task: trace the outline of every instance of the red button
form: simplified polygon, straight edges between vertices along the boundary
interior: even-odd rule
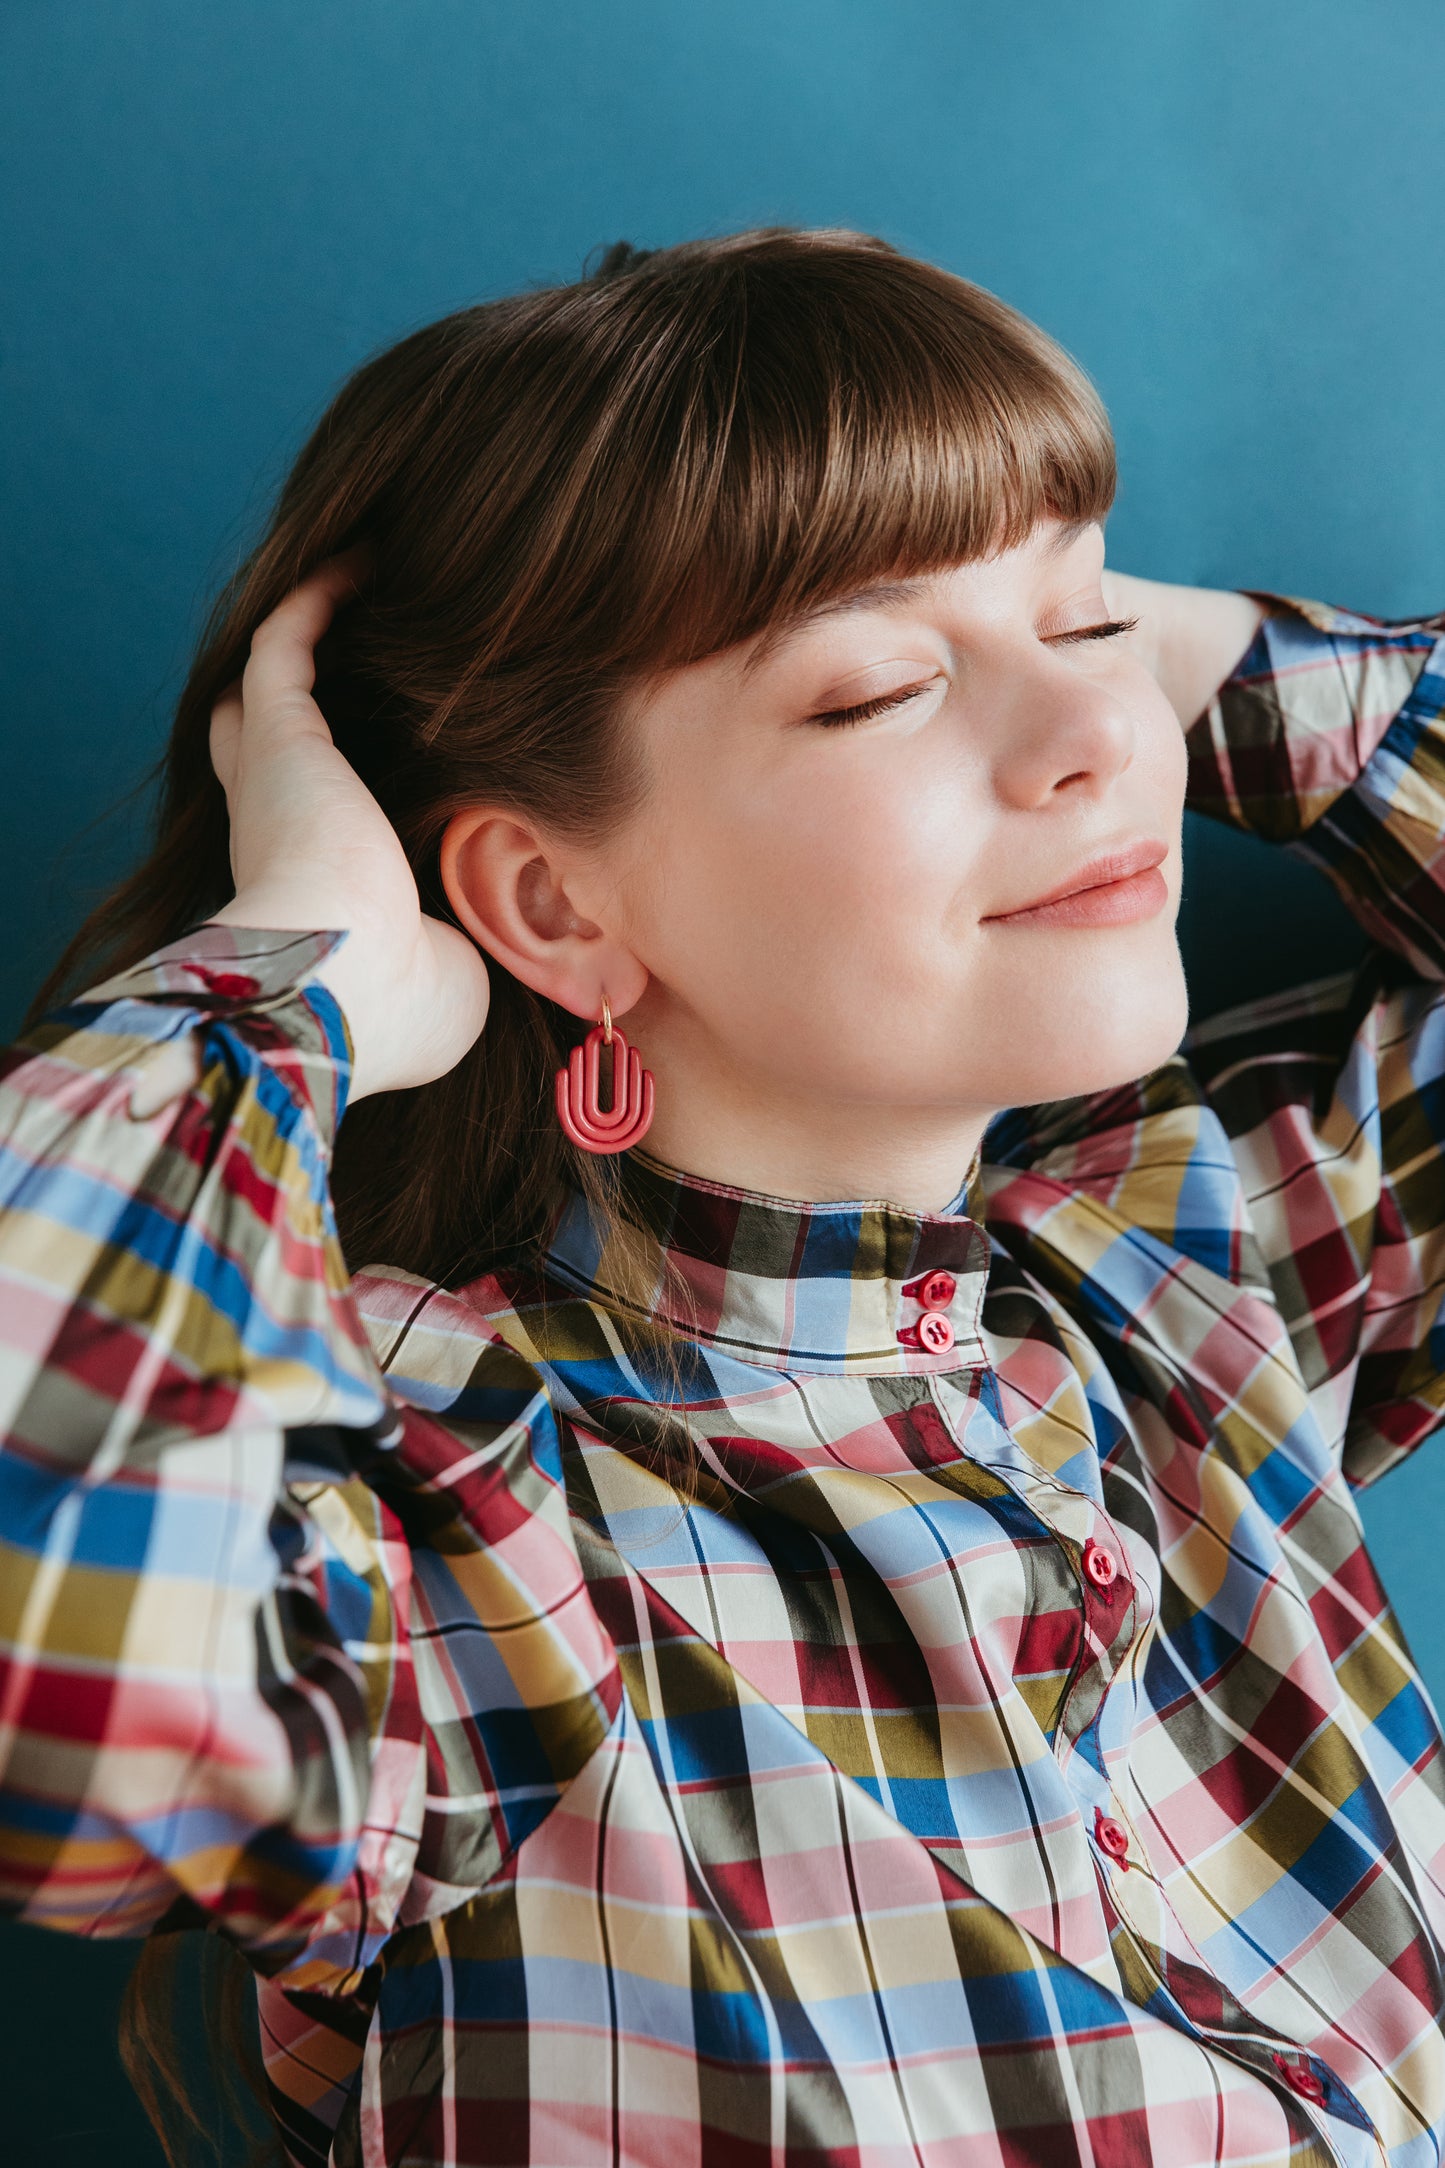
[[[1111,1857],[1126,1867],[1129,1842],[1128,1832],[1120,1822],[1103,1814],[1102,1810],[1096,1810],[1095,1834],[1100,1847]]]
[[[934,1270],[915,1282],[905,1284],[903,1292],[916,1297],[925,1308],[936,1309],[946,1308],[952,1301],[957,1291],[956,1277],[944,1270]]]
[[[1314,2071],[1304,2065],[1290,2061],[1284,2054],[1274,2053],[1273,2060],[1291,2087],[1302,2097],[1316,2103],[1324,2101],[1326,2089],[1324,2084]]]
[[[1100,1592],[1110,1591],[1118,1577],[1118,1567],[1112,1553],[1091,1539],[1085,1544],[1082,1556],[1083,1569],[1087,1577]]]
[[[939,1311],[926,1311],[916,1326],[905,1326],[898,1331],[896,1337],[901,1344],[910,1347],[918,1347],[935,1354],[945,1353],[953,1347],[955,1336],[949,1319]]]

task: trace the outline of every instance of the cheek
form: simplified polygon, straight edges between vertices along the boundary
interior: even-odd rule
[[[960,760],[938,765],[895,745],[876,761],[854,754],[739,791],[718,771],[679,776],[652,808],[637,859],[636,949],[659,980],[749,1067],[819,1083],[835,1074],[855,1093],[1012,1103],[1088,1090],[1141,1073],[1171,1053],[1183,1028],[1182,982],[1172,928],[1179,876],[1177,844],[1186,762],[1182,731],[1160,695],[1161,712],[1139,711],[1135,761],[1114,813],[1117,824],[1156,827],[1171,834],[1171,905],[1157,920],[1085,945],[1077,938],[1006,942],[975,923],[998,852],[1013,845],[977,815],[984,790]]]
[[[956,791],[916,777],[908,761],[897,759],[785,780],[744,803],[709,802],[680,808],[660,831],[657,936],[682,968],[687,955],[733,976],[748,976],[752,997],[760,990],[767,1006],[814,986],[821,993],[837,981],[907,973],[916,946],[935,936],[949,896],[966,878],[968,847]]]
[[[971,984],[973,959],[959,949],[951,901],[971,890],[957,789],[919,783],[897,757],[865,778],[832,776],[815,788],[763,793],[755,803],[688,813],[659,840],[663,876],[644,958],[662,982],[742,1071],[799,1092],[885,1100],[947,1097],[960,1083],[959,1048],[977,1004]]]
[[[1176,822],[1181,818],[1184,804],[1188,770],[1188,751],[1184,732],[1173,709],[1165,701],[1161,691],[1157,709],[1142,739],[1148,771],[1162,804],[1171,811]]]

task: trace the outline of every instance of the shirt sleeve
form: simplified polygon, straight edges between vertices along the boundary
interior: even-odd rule
[[[1325,871],[1371,936],[1430,979],[1445,976],[1445,615],[1388,621],[1308,600],[1259,592],[1270,613],[1219,694],[1189,731],[1188,809],[1291,847]]]
[[[1440,1147],[1440,1110],[1445,1088],[1445,616],[1386,621],[1305,600],[1261,594],[1272,614],[1190,737],[1190,807],[1291,847],[1326,872],[1377,946],[1357,971],[1208,1020],[1186,1043],[1196,1073],[1229,1132],[1258,1238],[1305,1377],[1352,1483],[1366,1485],[1407,1456],[1445,1420],[1445,1188]]]
[[[351,1992],[392,1927],[464,1900],[496,1869],[603,1737],[618,1698],[613,1654],[590,1611],[564,1516],[556,1423],[537,1372],[478,1326],[467,1420],[449,1422],[393,1391],[363,1326],[337,1237],[327,1173],[352,1069],[347,1026],[314,969],[345,935],[253,932],[210,924],[53,1014],[0,1059],[0,1905],[32,1921],[91,1934],[140,1934],[173,1917],[217,1924],[265,1971],[329,1993]],[[132,1095],[186,1037],[198,1042],[200,1079],[153,1114],[136,1116]],[[465,1847],[451,1802],[468,1797]]]

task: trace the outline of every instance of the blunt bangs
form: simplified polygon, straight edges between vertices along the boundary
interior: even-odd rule
[[[611,619],[612,662],[624,669],[657,673],[783,627],[794,617],[879,578],[919,576],[1020,544],[1041,520],[1103,521],[1112,503],[1117,479],[1113,437],[1100,399],[1084,373],[1050,337],[987,291],[860,234],[782,230],[716,243],[659,252],[594,295],[611,312],[620,365],[598,422],[609,442],[607,526],[629,537],[631,607]]]

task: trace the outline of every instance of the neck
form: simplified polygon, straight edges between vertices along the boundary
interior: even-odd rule
[[[953,1202],[964,1183],[993,1110],[924,1109],[873,1103],[831,1104],[811,1095],[798,1097],[773,1087],[763,1093],[715,1071],[705,1076],[672,1071],[658,1078],[656,1113],[643,1147],[651,1156],[692,1177],[792,1200],[820,1203],[876,1198],[915,1213],[937,1213]]]

